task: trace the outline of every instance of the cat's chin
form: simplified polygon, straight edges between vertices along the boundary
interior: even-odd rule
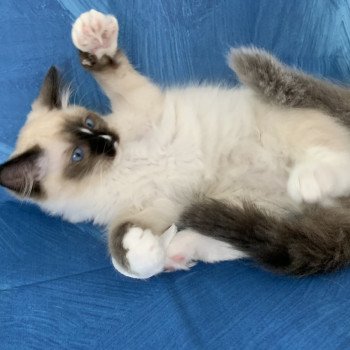
[[[71,223],[79,223],[83,222],[92,221],[93,217],[87,215],[83,212],[78,210],[74,210],[70,207],[58,205],[57,203],[51,203],[37,203],[42,210],[46,213],[50,215],[61,217],[63,219]]]
[[[92,218],[88,218],[82,215],[70,215],[62,214],[61,217],[65,220],[70,222],[71,223],[79,223],[83,222],[92,221]]]

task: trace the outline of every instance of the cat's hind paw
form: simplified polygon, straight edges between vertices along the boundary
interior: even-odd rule
[[[124,236],[122,243],[126,253],[125,257],[127,266],[121,266],[116,260],[112,258],[112,263],[117,270],[123,274],[129,277],[141,279],[146,279],[158,274],[164,270],[166,258],[166,247],[176,233],[176,227],[172,226],[161,236],[154,235],[151,230],[133,226],[128,231]]]
[[[332,155],[322,161],[313,161],[297,164],[290,174],[287,186],[288,192],[292,199],[298,202],[314,203],[321,202],[326,202],[331,199],[344,196],[348,196],[350,192],[350,179],[349,175],[350,171],[350,159],[348,156]]]
[[[91,10],[80,15],[73,25],[71,34],[73,43],[80,51],[95,55],[99,59],[105,55],[111,57],[115,55],[117,49],[118,23],[116,18],[111,15],[106,15],[95,10]]]

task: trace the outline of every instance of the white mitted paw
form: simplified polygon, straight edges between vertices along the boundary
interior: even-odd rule
[[[104,55],[110,56],[112,57],[115,53],[117,49],[118,22],[114,16],[110,15],[106,15],[94,10],[84,13],[74,22],[72,30],[72,39],[74,44],[79,50],[93,54],[99,59]]]
[[[350,191],[350,157],[333,156],[335,157],[329,157],[323,161],[318,161],[316,160],[299,164],[297,164],[290,174],[287,186],[288,192],[292,199],[298,202],[314,203],[327,201],[327,200],[338,197],[348,195]]]
[[[176,233],[176,226],[172,226],[161,236],[156,236],[148,229],[144,229],[137,227],[132,227],[125,235],[123,241],[123,247],[127,250],[126,257],[128,265],[128,269],[127,271],[119,265],[116,261],[112,259],[113,264],[117,270],[127,276],[142,279],[146,279],[163,271],[164,269],[166,257],[166,247]]]

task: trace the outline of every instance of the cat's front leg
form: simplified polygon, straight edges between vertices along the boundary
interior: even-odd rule
[[[162,272],[164,269],[166,261],[166,249],[176,232],[176,227],[172,226],[161,235],[155,235],[152,229],[143,227],[139,224],[129,222],[125,222],[112,229],[109,234],[109,247],[112,258],[112,262],[116,270],[129,277],[141,279],[146,279]]]
[[[113,110],[121,110],[125,105],[139,112],[145,113],[149,112],[149,115],[155,115],[154,106],[158,106],[162,99],[162,92],[155,84],[135,70],[121,50],[117,47],[118,32],[119,28],[117,19],[113,16],[104,14],[94,10],[91,10],[80,15],[72,26],[72,37],[73,43],[80,53],[81,64],[92,73],[110,99]]]

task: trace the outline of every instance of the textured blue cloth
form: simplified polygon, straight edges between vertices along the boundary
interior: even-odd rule
[[[0,348],[5,349],[227,349],[350,349],[350,268],[330,275],[301,279],[277,276],[263,271],[247,261],[197,266],[190,271],[162,275],[147,281],[131,280],[116,273],[109,262],[104,236],[91,225],[73,225],[45,215],[35,207],[17,202],[0,190]],[[344,82],[350,82],[349,63],[350,6],[347,0],[187,0],[118,1],[98,0],[1,0],[0,5],[0,121],[0,161],[5,160],[12,150],[19,129],[23,123],[46,71],[52,63],[58,65],[76,88],[75,101],[104,112],[108,109],[106,100],[91,77],[81,69],[70,39],[71,24],[79,14],[91,8],[116,14],[120,23],[120,44],[138,69],[163,85],[202,81],[235,83],[235,78],[225,64],[225,54],[230,46],[253,44],[268,49],[285,61],[312,73]]]

